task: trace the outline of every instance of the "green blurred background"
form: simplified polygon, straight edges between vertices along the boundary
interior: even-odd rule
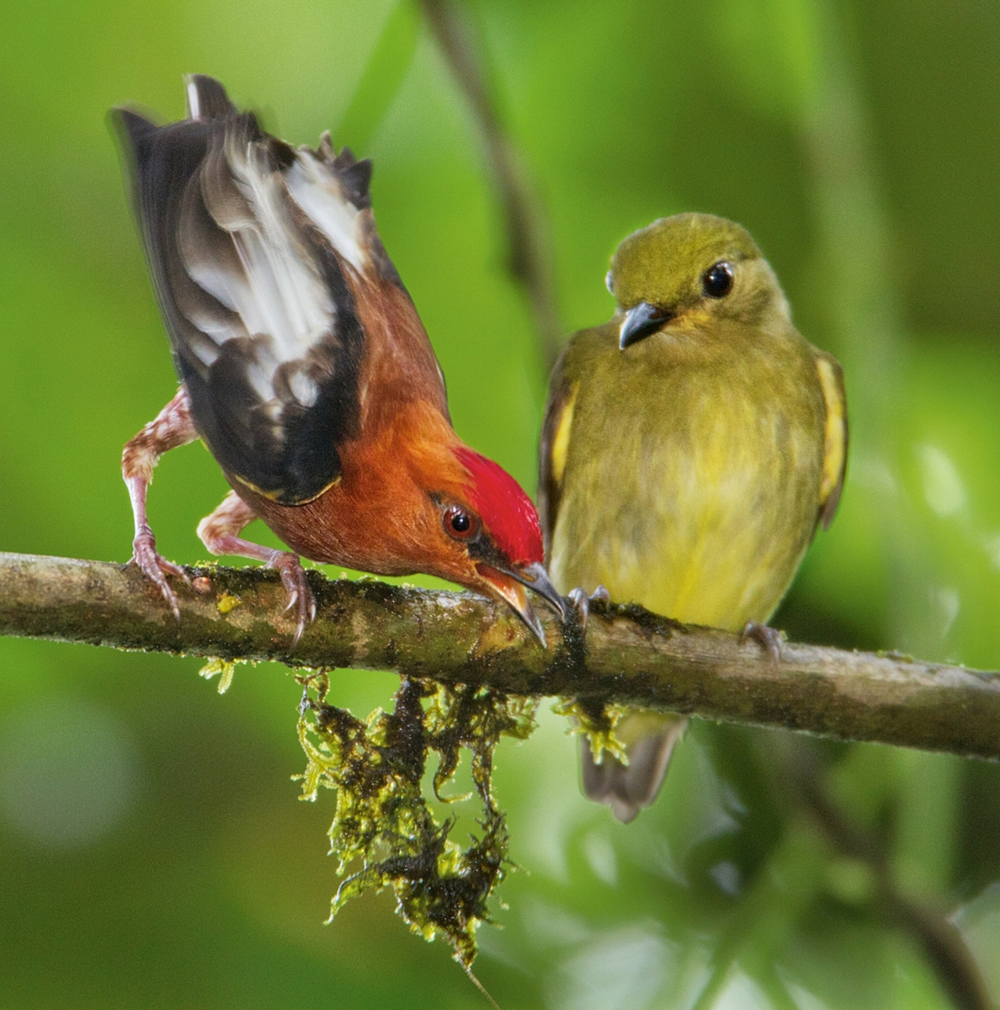
[[[847,375],[853,443],[841,515],[814,547],[776,623],[800,640],[890,649],[991,668],[1000,666],[1000,348],[1000,6],[993,0],[719,0],[715,3],[481,0],[461,7],[483,47],[502,117],[544,209],[563,331],[605,320],[613,307],[602,281],[617,240],[656,217],[684,210],[714,211],[745,223],[778,271],[803,334],[841,358]],[[170,119],[183,115],[182,73],[211,72],[283,138],[313,143],[322,129],[375,160],[374,203],[382,236],[421,312],[447,375],[457,430],[532,487],[545,377],[525,300],[505,272],[504,228],[473,119],[416,7],[387,0],[107,0],[4,4],[0,16],[0,549],[126,561],[132,524],[119,469],[120,446],[169,399],[176,385],[105,116],[110,105],[134,101]],[[304,765],[294,733],[300,691],[280,667],[241,668],[225,697],[197,677],[199,662],[8,639],[0,647],[0,1008],[460,1008],[486,1005],[440,945],[409,936],[387,895],[361,900],[323,927],[336,879],[325,847],[333,797],[302,805],[290,776]],[[695,724],[656,806],[626,828],[578,795],[575,743],[546,709],[533,739],[500,750],[495,788],[509,814],[517,872],[503,886],[502,931],[483,927],[477,973],[503,1008],[634,1010],[658,1007],[944,1008],[949,980],[886,902],[884,887],[957,925],[994,993],[1000,994],[1000,770],[992,765],[877,747],[796,741],[793,756],[870,849],[846,853],[772,770],[789,741],[779,734]],[[193,530],[226,489],[208,453],[191,446],[164,459],[151,495],[151,521],[165,556],[190,563],[206,555]],[[338,674],[334,700],[363,714],[390,698],[392,676]]]

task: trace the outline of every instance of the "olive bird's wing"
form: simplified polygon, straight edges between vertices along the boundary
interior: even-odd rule
[[[567,459],[573,424],[574,409],[579,386],[567,373],[566,363],[572,344],[572,340],[555,365],[550,381],[550,391],[541,435],[539,456],[538,511],[545,544],[545,553],[548,558],[559,513]]]
[[[828,528],[836,512],[843,486],[846,468],[848,440],[848,429],[845,388],[843,372],[839,363],[832,355],[816,351],[816,363],[826,410],[824,433],[824,455],[819,500],[819,521],[824,529]]]

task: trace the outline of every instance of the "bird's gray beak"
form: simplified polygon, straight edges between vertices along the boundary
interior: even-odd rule
[[[671,313],[667,310],[651,305],[645,302],[640,302],[627,312],[621,325],[619,343],[620,349],[624,350],[631,345],[657,332],[671,317]]]
[[[495,593],[503,599],[525,623],[545,648],[546,642],[543,628],[529,601],[525,586],[540,595],[565,622],[566,615],[564,602],[551,582],[544,567],[539,562],[522,567],[514,565],[501,568],[494,565],[480,564],[478,568],[481,576],[489,583]]]
[[[543,565],[537,562],[519,569],[513,567],[510,573],[520,582],[541,596],[559,616],[561,620],[566,621],[565,603],[551,582]]]

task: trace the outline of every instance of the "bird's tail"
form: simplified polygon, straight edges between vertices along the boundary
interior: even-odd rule
[[[605,751],[599,764],[595,761],[587,737],[582,737],[581,762],[583,790],[588,799],[608,804],[619,821],[627,823],[635,818],[642,807],[648,806],[654,801],[662,784],[674,746],[684,734],[688,721],[685,717],[631,711],[621,719],[616,727],[616,735],[626,746],[628,765],[620,762]]]

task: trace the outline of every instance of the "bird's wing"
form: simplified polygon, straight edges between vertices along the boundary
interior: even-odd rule
[[[822,352],[816,352],[816,365],[825,404],[824,452],[819,501],[819,519],[824,529],[828,528],[834,517],[840,498],[845,475],[848,441],[848,428],[844,379],[840,364],[833,356]]]
[[[569,347],[555,365],[550,382],[550,392],[540,442],[540,465],[537,497],[539,516],[545,543],[545,552],[547,558],[557,519],[572,429],[574,412],[579,385],[570,378],[565,367]]]
[[[298,504],[316,497],[340,476],[339,444],[356,434],[360,421],[360,373],[365,337],[347,277],[353,271],[400,283],[375,233],[368,192],[372,163],[356,160],[347,148],[336,156],[326,134],[317,150],[295,149],[261,130],[253,114],[237,112],[219,82],[199,75],[188,80],[188,119],[159,128],[137,113],[119,110],[118,121],[133,172],[134,199],[160,304],[173,347],[175,363],[190,395],[195,426],[227,474],[284,504]]]

